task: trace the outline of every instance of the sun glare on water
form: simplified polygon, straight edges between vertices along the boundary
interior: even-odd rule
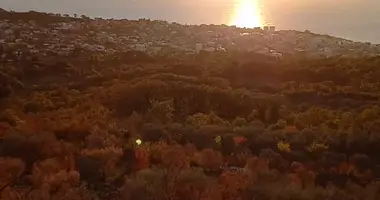
[[[262,26],[262,22],[260,9],[258,0],[235,0],[238,2],[235,4],[235,8],[233,16],[230,24],[239,27],[251,28],[258,27]]]

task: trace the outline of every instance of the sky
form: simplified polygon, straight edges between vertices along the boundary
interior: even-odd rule
[[[80,15],[83,14],[93,17],[139,19],[137,18],[146,18],[179,22],[185,24],[229,24],[234,13],[236,3],[244,0],[0,0],[0,7],[7,10],[24,11],[31,10],[58,13],[76,14]],[[255,0],[258,1],[263,21],[274,25],[279,29],[287,29],[303,31],[308,30],[317,33],[326,34],[364,42],[370,42],[380,44],[380,0],[267,0]]]

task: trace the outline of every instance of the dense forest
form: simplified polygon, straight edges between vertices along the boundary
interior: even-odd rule
[[[151,56],[141,52],[130,52],[107,55],[98,55],[82,52],[65,57],[54,56],[40,57],[29,55],[20,56],[4,51],[0,66],[0,199],[8,200],[35,199],[49,200],[53,199],[187,200],[312,200],[329,199],[340,200],[351,199],[374,200],[380,198],[380,185],[376,179],[380,177],[380,108],[379,104],[380,80],[380,57],[312,59],[285,57],[280,60],[250,53],[205,53],[179,57]]]

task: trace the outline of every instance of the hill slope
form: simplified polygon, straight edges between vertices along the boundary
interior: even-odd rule
[[[32,34],[42,36],[41,41],[22,39],[23,44],[33,46],[28,50],[23,48],[17,34],[24,35],[25,26],[15,25],[7,37],[16,36],[13,40],[3,39],[0,64],[0,196],[7,199],[34,198],[57,199],[63,195],[71,199],[200,199],[278,199],[284,197],[290,199],[328,199],[333,194],[336,199],[378,198],[377,179],[380,175],[379,98],[380,57],[364,56],[353,58],[338,57],[317,59],[302,55],[284,55],[281,59],[259,53],[245,51],[209,52],[203,51],[198,54],[188,54],[182,51],[172,51],[154,54],[128,49],[118,50],[114,43],[105,42],[106,49],[93,51],[79,46],[84,40],[104,34],[101,29],[83,25],[79,30],[65,29],[55,29],[50,23]],[[78,23],[91,23],[82,18]],[[135,40],[133,34],[122,33]],[[121,22],[130,24],[151,22]],[[119,29],[113,26],[105,25],[109,29]],[[208,30],[216,27],[197,27]],[[331,183],[332,187],[324,188]]]

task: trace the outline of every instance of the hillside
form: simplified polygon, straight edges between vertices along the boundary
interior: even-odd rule
[[[31,24],[48,23],[33,35],[40,35],[41,39],[26,38],[26,32],[31,30],[14,22],[7,22],[5,34],[1,34],[0,67],[0,199],[94,199],[167,200],[186,199],[190,200],[207,199],[214,200],[253,199],[260,200],[379,199],[380,157],[380,109],[379,105],[380,83],[380,57],[368,54],[352,57],[315,58],[302,54],[285,54],[280,58],[252,51],[202,51],[195,53],[176,51],[153,53],[129,49],[119,50],[115,43],[104,42],[105,49],[92,51],[69,42],[86,40],[104,32],[89,27],[77,30],[65,29],[50,30],[51,21],[44,16],[41,22],[36,19]],[[126,21],[121,23],[151,23],[142,20],[138,22]],[[9,31],[9,25],[19,27]],[[54,15],[54,19],[68,18]],[[207,29],[213,26],[202,26]],[[14,37],[12,42],[8,37]]]
[[[7,48],[21,49],[28,52],[38,53],[42,56],[50,53],[64,55],[72,54],[80,50],[101,53],[127,52],[132,50],[143,51],[151,55],[195,54],[201,51],[212,52],[252,52],[280,58],[284,56],[309,57],[320,58],[341,56],[340,57],[376,56],[380,54],[380,45],[356,42],[326,35],[319,35],[306,31],[302,32],[289,30],[273,31],[265,31],[261,29],[247,29],[232,27],[224,25],[184,25],[162,21],[145,19],[135,20],[124,20],[102,19],[98,18],[92,19],[84,15],[72,17],[66,15],[42,13],[32,11],[23,13],[11,12],[0,12],[1,43],[6,43]]]

